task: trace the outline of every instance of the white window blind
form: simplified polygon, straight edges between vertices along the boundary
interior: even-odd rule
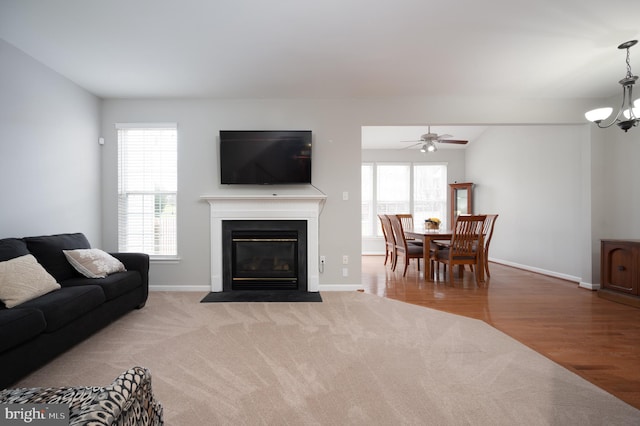
[[[435,164],[414,164],[413,179],[413,218],[415,224],[422,224],[427,219],[433,217],[440,219],[442,221],[443,227],[448,228],[447,219],[447,166]]]
[[[383,236],[377,214],[413,213],[414,223],[419,224],[429,217],[436,217],[442,220],[446,227],[447,195],[447,165],[430,163],[419,164],[413,163],[362,163],[362,236],[367,237]]]
[[[129,124],[117,123],[116,126],[118,137],[118,232],[119,250],[125,252],[141,252],[157,257],[177,257],[176,201],[177,195],[177,126],[175,123]]]

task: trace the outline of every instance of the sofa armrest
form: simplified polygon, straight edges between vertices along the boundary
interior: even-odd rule
[[[9,389],[0,391],[0,403],[26,403],[65,404],[69,405],[69,426],[75,426],[93,424],[154,426],[163,424],[163,407],[154,397],[151,385],[151,374],[145,367],[134,367],[122,373],[111,385],[104,387],[71,387],[49,388],[27,388]]]
[[[138,271],[141,276],[144,294],[144,298],[140,307],[143,307],[148,295],[149,281],[149,255],[144,253],[122,252],[112,252],[111,255],[122,262],[127,270],[132,271]]]

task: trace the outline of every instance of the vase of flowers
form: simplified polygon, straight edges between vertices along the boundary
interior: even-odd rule
[[[425,229],[438,230],[441,222],[440,219],[436,218],[429,218],[425,220]]]

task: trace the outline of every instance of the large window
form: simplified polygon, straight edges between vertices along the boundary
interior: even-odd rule
[[[405,163],[362,163],[362,236],[383,236],[377,214],[412,213],[416,224],[423,223],[428,217],[437,217],[446,223],[447,171],[447,166],[443,164]]]
[[[120,124],[116,125],[118,136],[118,237],[119,251],[140,252],[146,253],[153,257],[177,257],[176,218],[177,178],[177,127],[176,123],[148,124]]]
[[[439,218],[443,222],[443,226],[447,229],[447,169],[446,165],[438,165],[416,164],[413,167],[413,199],[412,210],[415,224],[422,223],[428,218],[433,217]]]

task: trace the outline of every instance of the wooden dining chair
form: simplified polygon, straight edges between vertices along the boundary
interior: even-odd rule
[[[395,250],[396,264],[399,256],[402,256],[404,260],[403,278],[406,274],[410,259],[416,259],[418,271],[420,271],[420,260],[423,256],[423,248],[421,245],[409,244],[405,238],[404,231],[401,220],[397,215],[388,215],[390,220],[395,240]],[[395,270],[395,265],[392,269]]]
[[[397,214],[398,218],[399,217],[403,227],[403,230],[414,230],[414,223],[413,216],[410,212],[406,214]],[[405,236],[407,243],[412,244],[423,245],[422,241],[417,239]]]
[[[484,251],[483,237],[484,223],[486,219],[486,215],[460,215],[457,219],[454,227],[451,240],[449,244],[434,251],[429,257],[437,263],[443,263],[445,266],[445,274],[447,264],[449,267],[449,281],[453,282],[454,266],[458,264],[459,277],[462,278],[464,270],[464,265],[469,265],[473,266],[478,264],[478,257],[483,255]],[[480,282],[480,268],[474,268],[475,272],[476,282]],[[477,249],[482,246],[482,250]]]
[[[385,256],[384,265],[386,265],[390,258],[392,268],[395,268],[395,264],[396,260],[395,255],[395,240],[389,217],[386,215],[379,214],[378,217],[380,221],[385,241]]]

